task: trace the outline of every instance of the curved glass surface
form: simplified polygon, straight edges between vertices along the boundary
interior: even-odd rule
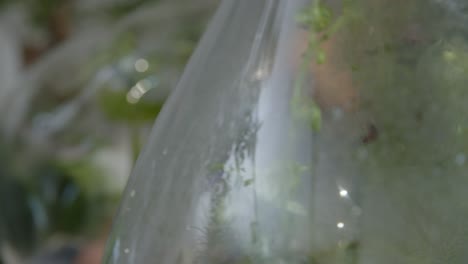
[[[467,144],[468,77],[467,6],[461,1],[413,0],[327,0],[317,1],[295,0],[226,0],[222,4],[187,68],[178,88],[171,96],[153,130],[151,139],[141,155],[127,188],[108,248],[106,263],[215,264],[254,264],[423,263],[466,263],[467,227],[463,217],[468,215],[466,166]]]

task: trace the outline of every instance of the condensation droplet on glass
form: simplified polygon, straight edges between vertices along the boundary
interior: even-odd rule
[[[263,69],[264,68],[261,68],[257,69],[257,70],[254,75],[255,79],[260,80],[262,80],[266,78],[267,74],[267,70]]]
[[[168,152],[167,148],[165,148],[162,153],[165,157],[166,156]]]
[[[456,155],[455,159],[455,163],[460,166],[464,165],[466,161],[466,155],[464,153],[460,153]]]
[[[129,248],[125,248],[124,251],[125,254],[129,254],[130,253],[130,249]]]
[[[134,197],[135,195],[135,190],[131,190],[130,195],[130,197]]]
[[[338,221],[337,226],[339,229],[343,229],[345,225],[344,224],[343,222],[339,222]]]
[[[347,197],[348,197],[348,191],[346,189],[342,189],[339,191],[339,195],[344,198]]]

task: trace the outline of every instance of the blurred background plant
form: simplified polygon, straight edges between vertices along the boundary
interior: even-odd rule
[[[167,96],[175,85],[207,22],[219,0],[0,0],[0,219],[0,263],[10,264],[23,263],[85,263],[89,264],[98,263],[108,229],[122,190],[136,158]]]

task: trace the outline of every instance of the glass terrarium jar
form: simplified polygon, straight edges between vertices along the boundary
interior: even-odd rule
[[[413,0],[258,0],[225,0],[191,60],[177,89],[171,96],[153,130],[151,139],[141,155],[127,187],[108,247],[105,263],[218,264],[256,264],[421,263],[467,263],[468,228],[463,220],[468,213],[467,193],[468,109],[468,50],[467,5],[463,1]]]

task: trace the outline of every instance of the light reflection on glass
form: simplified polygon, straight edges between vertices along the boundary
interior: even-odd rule
[[[261,68],[257,70],[254,75],[257,80],[261,80],[265,79],[268,73],[267,70]]]
[[[343,197],[348,197],[348,191],[345,189],[341,189],[339,193],[340,196]]]
[[[148,61],[142,58],[141,58],[137,60],[134,65],[136,71],[142,73],[146,72],[148,70],[149,66],[149,65]]]
[[[138,102],[144,94],[145,94],[154,86],[152,82],[147,79],[139,81],[134,87],[133,86],[127,94],[126,98],[127,100],[130,104],[134,104]]]

